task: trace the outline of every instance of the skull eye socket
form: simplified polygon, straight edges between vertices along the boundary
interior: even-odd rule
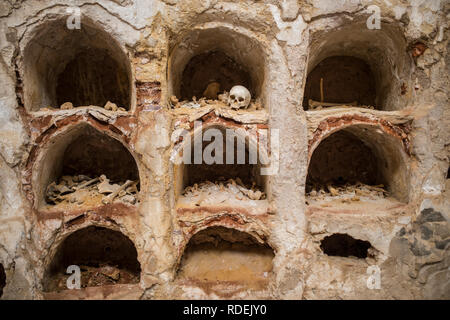
[[[239,99],[239,102],[243,102],[244,100],[244,98],[243,97],[239,97],[238,101]]]
[[[234,100],[235,99],[235,95],[231,95],[230,98]]]

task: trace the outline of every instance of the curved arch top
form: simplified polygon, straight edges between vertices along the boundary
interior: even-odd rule
[[[110,101],[128,110],[132,110],[134,106],[135,89],[133,85],[133,71],[125,49],[119,43],[116,39],[95,22],[86,16],[82,16],[80,29],[69,29],[66,25],[67,16],[59,16],[55,19],[49,19],[37,26],[27,35],[29,39],[24,48],[21,72],[24,85],[24,106],[29,111],[36,111],[44,107],[58,108],[63,102],[72,102],[74,106],[82,106],[95,105],[103,107],[106,102]]]
[[[400,94],[405,80],[406,84],[410,81],[410,77],[412,62],[407,53],[407,44],[403,33],[397,25],[382,22],[381,29],[368,29],[364,20],[359,19],[350,23],[344,23],[338,27],[330,26],[328,30],[318,31],[312,30],[312,38],[309,52],[308,65],[308,75],[322,61],[328,58],[341,56],[358,58],[368,64],[374,76],[376,96],[375,101],[375,107],[382,110],[398,110],[403,108],[407,104],[407,99]]]
[[[374,153],[375,158],[379,172],[377,174],[383,178],[391,194],[397,199],[403,202],[409,202],[409,162],[408,155],[405,151],[405,141],[402,140],[402,136],[400,132],[396,132],[390,127],[377,122],[372,123],[368,121],[345,123],[343,120],[341,125],[335,126],[327,130],[319,131],[316,136],[311,139],[309,143],[308,169],[314,153],[318,146],[327,138],[338,132],[347,132],[358,139]]]
[[[54,135],[46,136],[43,143],[39,146],[32,170],[32,182],[34,197],[34,206],[38,209],[42,207],[45,203],[45,195],[46,189],[50,182],[55,181],[63,174],[71,174],[99,175],[104,174],[108,177],[109,176],[114,180],[131,180],[135,179],[140,180],[139,163],[131,150],[125,142],[117,134],[107,130],[101,130],[88,122],[81,121],[67,126],[57,132]],[[66,154],[70,154],[70,159],[66,159]],[[81,169],[88,172],[76,172]],[[94,152],[93,148],[98,150]]]

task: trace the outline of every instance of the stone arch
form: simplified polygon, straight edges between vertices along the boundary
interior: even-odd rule
[[[66,25],[67,17],[47,21],[34,29],[24,50],[23,61],[24,105],[28,111],[37,111],[43,107],[59,107],[62,103],[72,102],[75,107],[94,105],[103,107],[106,102],[110,101],[127,110],[131,110],[133,106],[134,87],[132,83],[132,74],[131,65],[124,50],[114,38],[88,17],[83,16],[80,29],[68,29]]]

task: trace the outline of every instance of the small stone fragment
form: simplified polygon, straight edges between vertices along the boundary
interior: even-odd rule
[[[74,107],[73,104],[70,102],[66,102],[64,103],[60,106],[61,111],[62,110],[66,110],[75,108]]]
[[[104,109],[112,111],[117,111],[118,109],[118,108],[116,104],[109,101],[105,104]]]

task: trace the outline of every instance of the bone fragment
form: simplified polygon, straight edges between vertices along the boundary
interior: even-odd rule
[[[120,192],[120,191],[124,190],[132,184],[135,182],[128,179],[123,185],[119,187],[116,191],[112,193],[101,201],[105,204],[111,203],[114,199]]]

